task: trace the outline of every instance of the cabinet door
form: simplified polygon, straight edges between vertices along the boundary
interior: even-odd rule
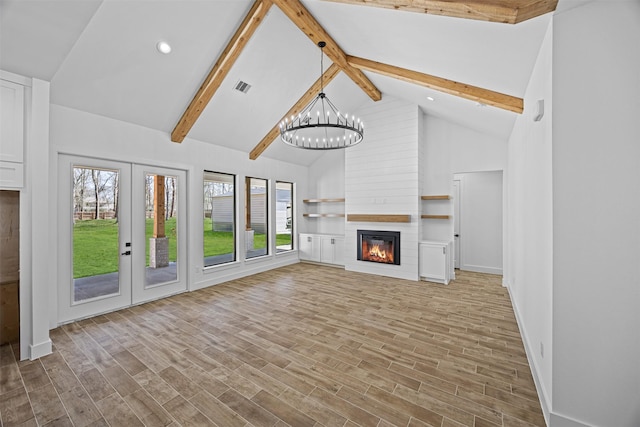
[[[3,80],[0,80],[0,161],[23,163],[23,158],[24,113],[24,86]]]
[[[334,264],[341,265],[345,265],[344,255],[345,251],[345,237],[334,237]]]
[[[429,279],[441,281],[445,281],[446,279],[447,264],[446,259],[446,245],[428,244],[420,244],[420,276]]]
[[[318,236],[310,234],[300,234],[299,237],[298,247],[299,259],[304,260],[313,261],[317,262],[320,261],[320,240]]]
[[[340,265],[344,265],[344,237],[334,236],[321,236],[320,261],[324,263]]]
[[[308,234],[299,234],[298,251],[299,259],[304,260],[311,260],[312,254],[312,241],[313,237]]]
[[[324,236],[320,238],[320,262],[333,264],[334,260],[334,238],[329,236]]]

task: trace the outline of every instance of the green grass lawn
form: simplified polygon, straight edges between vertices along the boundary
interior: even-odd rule
[[[73,231],[73,260],[74,278],[78,278],[113,272],[118,270],[119,251],[118,242],[118,226],[115,220],[89,220],[87,221],[78,221],[74,224]]]
[[[114,272],[118,271],[119,252],[118,241],[118,225],[115,220],[89,220],[75,222],[73,230],[73,250],[74,258],[73,262],[74,278],[78,278]],[[211,232],[211,219],[205,219],[204,226],[204,256],[212,256],[233,252],[233,232]],[[165,223],[166,234],[169,239],[169,261],[176,261],[177,257],[176,218],[170,218]],[[266,248],[266,235],[257,233],[254,237],[254,248]],[[276,245],[285,245],[291,243],[291,234],[278,234],[276,238]],[[146,219],[146,243],[152,235],[153,229],[153,219]],[[149,246],[147,242],[146,247],[146,258],[148,266]]]
[[[205,218],[203,223],[204,237],[204,257],[233,253],[233,232],[219,232],[212,231],[212,223],[210,218]],[[266,234],[254,234],[254,249],[266,248]],[[291,234],[276,234],[276,246],[291,244]]]

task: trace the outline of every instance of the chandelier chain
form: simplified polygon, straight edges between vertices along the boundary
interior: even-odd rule
[[[323,58],[324,58],[323,51],[323,47],[321,47],[320,50],[320,54],[321,58],[320,65],[321,70],[320,71],[321,93],[324,92],[323,79],[324,75]]]

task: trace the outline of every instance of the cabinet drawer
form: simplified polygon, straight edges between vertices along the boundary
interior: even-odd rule
[[[0,188],[22,188],[24,181],[23,164],[19,163],[0,161]]]

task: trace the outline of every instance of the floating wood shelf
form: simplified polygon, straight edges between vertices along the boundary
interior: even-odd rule
[[[303,213],[303,217],[315,218],[326,217],[345,217],[345,214],[337,213]]]
[[[328,198],[324,199],[303,199],[303,203],[330,203],[345,202],[345,198]]]
[[[409,223],[410,221],[410,215],[394,214],[347,214],[347,221],[352,222],[386,222]]]
[[[424,195],[420,197],[423,200],[449,200],[451,197],[448,195]]]
[[[426,215],[421,215],[421,218],[424,219],[449,219],[452,217],[449,215],[432,215],[424,214]]]

